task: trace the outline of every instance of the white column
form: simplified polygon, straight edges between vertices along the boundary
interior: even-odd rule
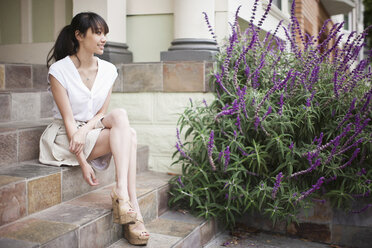
[[[65,1],[55,0],[54,1],[54,39],[56,40],[60,32],[65,25],[69,24],[71,20],[66,20],[66,8]]]
[[[20,4],[21,10],[21,43],[32,43],[32,1],[30,0],[21,0]]]
[[[217,51],[217,44],[213,38],[205,21],[205,18],[203,12],[206,12],[211,26],[215,27],[215,0],[173,0],[174,6],[174,38],[168,51],[161,52],[161,60],[164,61],[202,61],[206,60],[209,61],[214,60],[214,57]]]
[[[212,39],[212,37],[205,22],[204,15],[201,13],[206,12],[208,16],[210,24],[214,27],[215,13],[215,0],[174,0],[174,39],[187,38],[191,38]]]

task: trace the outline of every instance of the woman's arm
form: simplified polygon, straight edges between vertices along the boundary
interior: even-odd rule
[[[87,124],[78,129],[74,134],[70,143],[70,150],[74,152],[76,153],[74,154],[80,154],[83,150],[87,133],[91,130],[94,129],[98,121],[102,119],[107,111],[110,100],[112,89],[113,88],[111,88],[108,94],[102,107],[101,108],[92,119],[87,122]]]
[[[70,141],[70,151],[75,154],[80,165],[82,169],[83,176],[89,185],[93,186],[98,185],[98,181],[96,179],[95,174],[93,170],[86,160],[83,153],[81,152],[83,148],[85,143],[86,133],[84,135],[83,131],[79,132],[76,126],[76,122],[75,122],[70,104],[66,90],[58,81],[56,78],[51,75],[49,77],[51,86],[51,90],[55,101],[63,119],[69,141]]]
[[[69,141],[71,141],[72,138],[74,134],[78,130],[76,126],[76,123],[74,119],[68,96],[66,90],[58,81],[54,76],[50,75],[49,74],[49,79],[53,96],[54,99],[61,114],[66,130]],[[70,151],[74,153],[76,152]]]

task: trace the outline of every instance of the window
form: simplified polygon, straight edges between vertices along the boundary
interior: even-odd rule
[[[273,0],[273,2],[272,3],[280,9],[282,9],[281,4],[281,0]]]
[[[349,24],[349,14],[344,14],[344,28],[345,30],[349,30],[350,29]]]

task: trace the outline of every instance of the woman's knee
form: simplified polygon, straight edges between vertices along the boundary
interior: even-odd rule
[[[129,126],[129,121],[127,113],[128,112],[124,109],[115,109],[113,110],[112,110],[110,114],[111,114],[113,125],[120,126]]]

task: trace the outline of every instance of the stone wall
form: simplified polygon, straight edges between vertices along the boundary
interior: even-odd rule
[[[172,162],[171,157],[175,150],[177,121],[179,116],[183,112],[185,107],[190,105],[190,97],[194,103],[201,102],[204,98],[208,103],[214,99],[214,95],[210,92],[209,83],[209,74],[213,67],[213,63],[207,62],[159,62],[157,63],[138,63],[117,65],[119,76],[115,84],[113,93],[110,104],[110,109],[117,108],[123,108],[127,110],[131,124],[136,129],[138,137],[139,143],[148,145],[150,150],[149,163],[149,169],[156,171],[180,173],[180,167],[176,166],[170,166]]]
[[[292,223],[288,225],[285,221],[278,222],[273,226],[272,221],[258,213],[252,214],[247,214],[239,221],[248,226],[262,230],[272,232],[284,234],[290,236],[300,237],[309,240],[324,243],[338,245],[345,247],[370,248],[372,243],[372,208],[366,209],[360,213],[354,213],[334,208],[327,202],[316,202],[313,207],[307,209],[303,209],[298,216],[299,223]],[[352,208],[359,211],[366,207],[369,201],[355,201]]]

